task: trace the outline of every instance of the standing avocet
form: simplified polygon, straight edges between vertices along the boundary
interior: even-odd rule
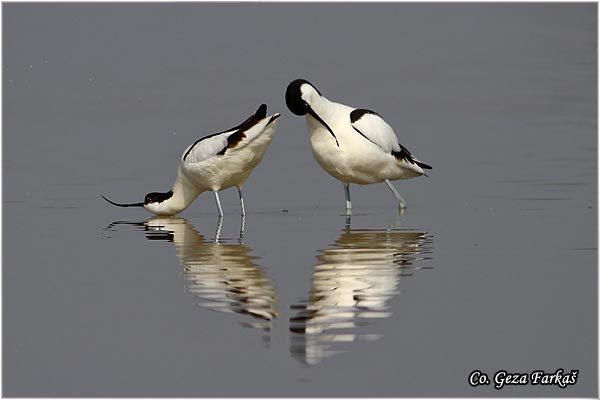
[[[170,191],[164,193],[158,192],[153,192],[146,195],[143,203],[122,204],[114,202],[102,196],[105,200],[114,205],[122,207],[142,207],[151,212],[158,215],[174,215],[186,209],[194,200],[197,196],[206,191],[213,191],[220,217],[223,213],[218,194],[218,191],[237,186],[240,200],[242,215],[246,215],[241,188],[252,171],[262,159],[276,131],[280,114],[267,116],[267,106],[263,103],[255,113],[239,125],[223,132],[213,134],[197,140],[183,152],[175,183]]]
[[[417,160],[408,149],[400,144],[392,128],[375,111],[354,108],[328,100],[309,82],[303,79],[296,79],[288,85],[285,96],[287,106],[292,113],[300,116],[305,115],[311,138],[311,144],[314,157],[320,166],[331,175],[342,182],[345,190],[346,210],[349,215],[352,208],[349,189],[349,183],[366,185],[385,181],[396,198],[401,209],[406,208],[406,203],[390,180],[402,180],[424,175],[423,169],[431,169],[430,166]]]

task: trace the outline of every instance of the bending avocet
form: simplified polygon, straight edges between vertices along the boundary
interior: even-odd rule
[[[220,216],[224,215],[217,192],[235,186],[238,190],[242,214],[245,215],[244,201],[241,188],[252,171],[262,159],[276,131],[280,114],[267,116],[267,106],[263,103],[255,113],[239,125],[231,129],[201,138],[188,147],[183,153],[175,182],[171,190],[167,192],[153,192],[146,195],[143,203],[122,204],[114,202],[102,196],[105,200],[114,205],[122,207],[142,207],[151,212],[158,215],[174,215],[186,209],[194,200],[197,196],[206,191],[213,191],[218,210]]]

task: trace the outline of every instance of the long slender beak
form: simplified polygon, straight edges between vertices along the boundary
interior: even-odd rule
[[[123,207],[143,207],[144,205],[144,203],[138,203],[124,204],[116,203],[108,199],[102,195],[101,196],[102,198],[108,202],[116,206]]]
[[[339,142],[338,144],[337,138],[331,128],[323,121],[313,109],[309,107],[308,110],[308,114],[310,115],[327,128],[332,135],[336,141],[337,146],[339,147]]]

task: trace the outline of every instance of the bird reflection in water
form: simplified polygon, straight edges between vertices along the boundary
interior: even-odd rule
[[[113,230],[116,225],[126,224],[135,226],[139,229],[145,231],[147,239],[172,242],[175,246],[179,263],[183,266],[186,283],[186,292],[195,295],[199,300],[198,305],[218,312],[243,314],[252,317],[241,325],[259,329],[270,335],[272,322],[277,316],[275,291],[263,268],[255,263],[258,257],[250,255],[252,249],[241,243],[241,239],[218,239],[221,227],[217,225],[217,234],[214,242],[208,241],[184,218],[162,217],[154,217],[144,222],[114,222],[108,229]],[[264,336],[268,345],[269,336]]]
[[[317,257],[318,263],[313,267],[311,292],[308,300],[292,306],[294,315],[290,320],[291,344],[291,353],[297,360],[310,365],[316,364],[328,356],[344,351],[343,343],[359,340],[377,340],[380,335],[363,331],[369,326],[368,321],[374,318],[386,318],[390,316],[388,301],[399,292],[398,286],[402,277],[409,276],[417,269],[431,268],[423,265],[432,249],[432,239],[426,232],[393,228],[385,230],[350,229],[348,224],[342,234],[331,247],[320,251]]]

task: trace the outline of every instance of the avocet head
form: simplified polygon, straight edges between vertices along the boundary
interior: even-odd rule
[[[169,191],[165,193],[157,192],[148,193],[145,197],[143,207],[147,210],[155,214],[160,215],[171,215],[173,214],[170,209],[170,207],[166,207],[165,201],[169,199],[173,196],[173,191]]]
[[[316,98],[321,97],[321,93],[315,88],[315,86],[305,79],[296,79],[288,85],[285,96],[287,108],[293,113],[300,116],[306,115],[308,113],[310,114],[312,109],[311,106]]]
[[[297,115],[302,116],[308,114],[325,127],[332,135],[338,145],[336,136],[330,126],[317,114],[313,108],[318,99],[322,97],[321,93],[309,82],[303,79],[296,79],[288,85],[285,96],[287,105],[291,112]]]
[[[144,203],[117,203],[110,200],[103,196],[102,197],[108,202],[116,206],[123,207],[142,207],[151,212],[158,215],[173,215],[171,208],[164,202],[173,196],[173,192],[170,191],[165,193],[157,192],[152,192],[147,194],[144,199]]]

